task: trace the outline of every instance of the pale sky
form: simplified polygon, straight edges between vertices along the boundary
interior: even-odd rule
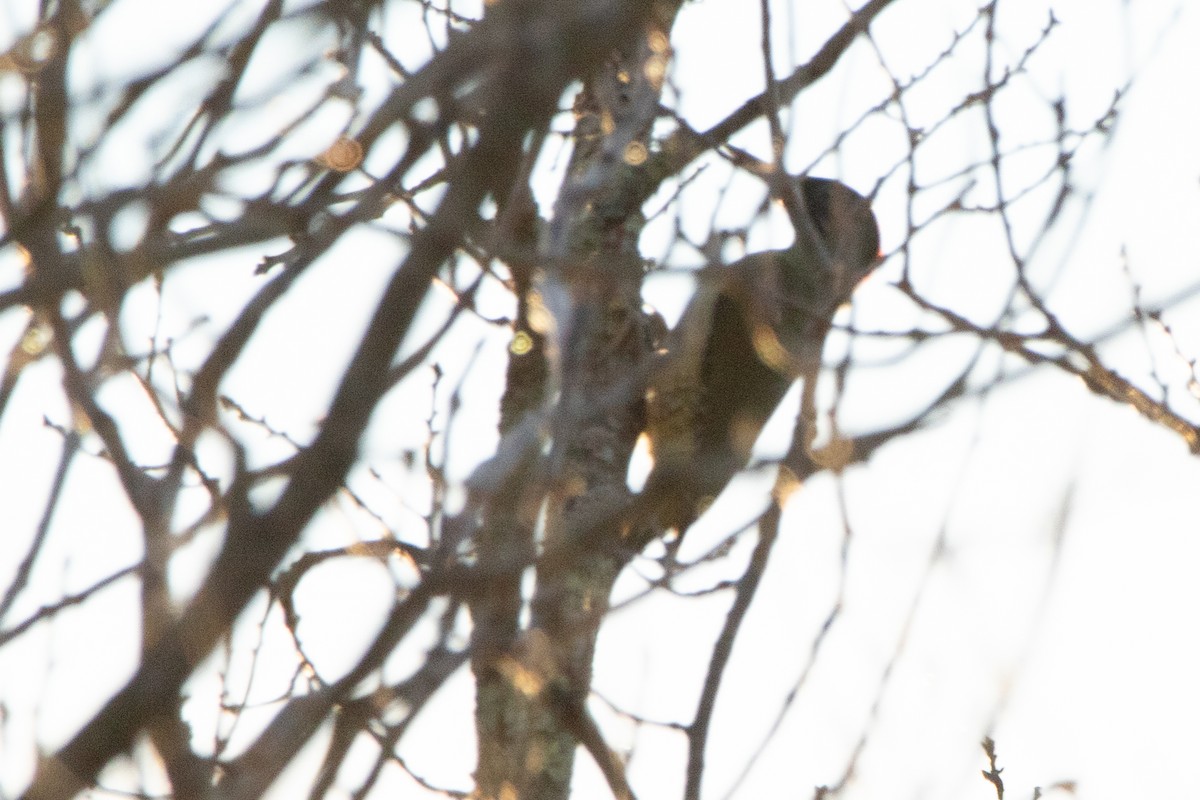
[[[792,500],[779,544],[727,675],[710,742],[706,797],[724,797],[766,738],[788,693],[810,665],[813,642],[839,591],[846,507],[851,536],[840,612],[802,688],[732,797],[809,797],[814,785],[836,781],[864,728],[870,740],[843,798],[991,799],[978,739],[994,736],[1010,799],[1068,780],[1086,800],[1179,796],[1191,785],[1200,709],[1196,511],[1199,466],[1177,438],[1065,376],[1043,370],[955,407],[920,432],[898,440],[839,481],[819,475]],[[1189,93],[1200,73],[1200,14],[1188,4],[1018,0],[1001,4],[1000,38],[1014,53],[1031,44],[1052,11],[1062,23],[1009,108],[1003,131],[1015,141],[1043,136],[1044,98],[1066,94],[1072,125],[1094,119],[1119,85],[1134,77],[1111,147],[1085,151],[1073,179],[1096,196],[1076,230],[1051,242],[1031,269],[1054,286],[1049,300],[1082,337],[1107,329],[1127,316],[1130,293],[1121,253],[1150,305],[1200,281],[1192,233],[1200,216],[1200,121]],[[361,332],[367,308],[403,250],[393,236],[363,231],[346,237],[301,284],[227,385],[250,410],[302,440],[312,435],[329,395],[329,380]],[[104,622],[131,618],[136,589],[128,582],[0,650],[0,695],[7,717],[0,741],[0,798],[18,793],[31,773],[29,734],[49,748],[60,744],[133,670],[138,632]],[[700,599],[657,596],[616,613],[602,632],[595,688],[605,699],[653,720],[687,722],[729,595]],[[99,459],[77,460],[31,598],[0,625],[4,630],[43,603],[138,560],[135,523]],[[681,111],[699,129],[721,118],[762,87],[757,9],[735,0],[688,3],[673,34]],[[0,576],[8,576],[33,530],[61,441],[40,420],[70,421],[55,391],[57,373],[45,364],[28,374],[0,426],[0,496],[13,536],[0,537]],[[317,570],[299,593],[302,644],[327,679],[350,667],[382,621],[397,576],[374,562]],[[994,235],[960,215],[945,219],[914,242],[912,276],[930,296],[985,322],[1007,267]],[[899,366],[865,366],[855,372],[841,409],[848,428],[898,420],[940,390],[971,350],[950,344],[928,349]],[[875,52],[860,41],[845,64],[799,104],[785,166],[802,170],[877,97],[886,77]],[[449,683],[404,743],[408,766],[434,783],[467,790],[473,759],[470,684],[465,672]],[[956,0],[900,0],[872,29],[889,68],[899,78],[920,71],[975,15],[974,5]],[[218,8],[115,0],[114,31],[136,23],[160,32],[147,47],[120,47],[94,30],[96,81],[145,69],[178,48],[170,32],[194,30]],[[261,250],[180,268],[168,281],[166,305],[182,320],[203,312],[213,319],[191,345],[194,358],[239,308],[210,291],[218,277],[224,297],[240,297],[261,283],[250,272]],[[636,730],[595,705],[617,748],[636,747],[630,777],[642,798],[676,798],[682,787],[682,736],[649,725]],[[494,446],[495,387],[505,343],[493,336],[481,353],[464,416],[485,422],[456,432],[451,474],[463,475]],[[865,191],[904,154],[895,129],[875,123],[814,169]],[[420,441],[429,398],[418,389],[391,398],[364,442],[364,455],[376,461]],[[354,476],[354,486],[401,535],[413,528],[428,491],[397,467],[380,481]],[[904,329],[916,320],[891,285],[900,273],[898,257],[868,281],[855,298],[855,322],[865,329]],[[1144,382],[1152,351],[1173,388],[1187,381],[1165,339],[1128,334],[1101,349],[1122,374]],[[779,71],[806,58],[843,16],[838,2],[795,3],[796,36],[775,42]],[[930,122],[979,82],[979,52],[928,77],[928,97],[915,93],[910,112]],[[304,539],[311,548],[379,536],[381,523],[335,502]],[[921,157],[926,181],[987,150],[976,129],[963,126],[944,133],[944,147]],[[170,129],[173,120],[145,119],[117,138],[105,161],[136,183],[148,129]],[[279,661],[266,660],[252,696],[264,701],[286,688],[291,650],[275,619],[263,630]],[[903,181],[891,178],[875,202],[887,252],[904,237]],[[172,589],[183,599],[218,542],[214,533],[177,557]],[[197,741],[210,737],[217,686],[209,673],[190,683]],[[763,191],[750,179],[736,178],[717,226],[743,223]],[[662,278],[647,285],[646,298],[670,316],[686,300],[686,281]],[[1195,300],[1168,318],[1183,353],[1200,353]],[[696,572],[680,588],[698,588],[741,573],[748,540],[724,563]],[[577,760],[579,798],[608,796],[588,756]],[[133,443],[144,463],[160,462],[167,441],[149,425]],[[292,796],[318,757],[301,758],[272,796]],[[682,214],[688,235],[702,239],[713,210],[698,204]],[[149,329],[147,298],[133,297],[122,318],[129,330]],[[723,499],[727,513],[746,513],[760,489],[749,483]],[[346,118],[331,112],[311,124],[312,141],[333,135]],[[781,245],[776,225],[753,230],[750,249]],[[0,26],[25,24],[17,0],[0,0]],[[0,314],[0,334],[7,343],[26,323],[22,313]],[[715,164],[696,180],[714,196],[728,176]],[[684,552],[700,553],[718,526],[693,530]],[[646,233],[645,252],[662,254],[666,221]],[[422,642],[414,642],[389,665],[390,674],[404,673]],[[130,387],[114,383],[109,402],[144,404]],[[200,65],[174,87],[182,96],[209,76]],[[253,454],[264,462],[286,451],[263,436]],[[470,347],[487,329],[479,324],[446,347]],[[738,143],[763,154],[762,130],[748,130]],[[537,187],[544,212],[553,201],[553,175]],[[247,714],[247,736],[277,708]],[[249,637],[264,613],[260,602],[245,618]],[[6,85],[0,74],[0,111],[11,113]],[[787,5],[775,4],[776,23],[785,24]],[[296,107],[285,96],[268,113]],[[641,588],[632,575],[618,593]],[[390,783],[409,797],[410,782]]]

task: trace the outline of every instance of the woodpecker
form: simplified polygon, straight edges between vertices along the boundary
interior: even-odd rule
[[[702,271],[695,294],[676,327],[667,335],[660,365],[647,394],[648,430],[655,458],[655,478],[663,498],[660,524],[682,533],[703,508],[748,463],[752,444],[792,383],[801,376],[811,380],[820,365],[824,343],[837,310],[879,262],[879,230],[868,200],[836,180],[804,176],[796,179],[789,209],[796,232],[794,243],[786,249],[751,254],[728,266]]]

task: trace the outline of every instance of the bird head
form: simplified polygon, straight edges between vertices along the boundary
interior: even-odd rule
[[[834,302],[834,307],[848,300],[855,287],[878,265],[880,257],[880,233],[869,200],[845,184],[832,179],[802,176],[791,183],[797,191],[785,193],[783,200],[795,227],[796,239],[793,248],[801,251],[808,279],[822,283],[824,299]]]
[[[779,192],[795,228],[795,241],[785,250],[768,251],[747,257],[732,273],[727,290],[746,309],[760,358],[779,371],[795,374],[819,363],[824,340],[837,309],[849,300],[856,286],[880,263],[879,229],[868,200],[843,183],[830,179],[805,176],[790,180],[784,191]]]

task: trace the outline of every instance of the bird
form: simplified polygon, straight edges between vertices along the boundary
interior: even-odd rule
[[[752,445],[791,385],[801,376],[810,381],[819,368],[825,341],[838,308],[848,301],[856,286],[881,262],[879,228],[869,200],[845,184],[829,178],[799,176],[783,197],[796,230],[790,247],[750,254],[729,265],[701,270],[696,291],[677,324],[664,338],[659,365],[646,393],[647,427],[655,467],[647,486],[660,494],[659,528],[684,532],[708,503],[749,463]]]

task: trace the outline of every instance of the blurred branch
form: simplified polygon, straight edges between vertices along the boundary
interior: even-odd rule
[[[832,35],[811,59],[792,73],[749,100],[728,116],[704,132],[699,132],[681,123],[679,129],[664,141],[661,149],[667,159],[667,172],[675,173],[706,150],[723,147],[732,136],[763,116],[768,115],[773,104],[783,107],[789,104],[805,89],[829,73],[860,34],[866,32],[873,20],[896,0],[870,0],[851,16],[836,33]]]
[[[1046,317],[1044,330],[1034,333],[1015,333],[978,325],[948,308],[937,306],[913,294],[909,295],[923,307],[938,314],[957,332],[969,333],[998,345],[1005,351],[1018,356],[1032,365],[1050,365],[1079,378],[1092,393],[1130,406],[1145,418],[1179,435],[1193,454],[1200,454],[1200,427],[1167,406],[1164,400],[1156,399],[1103,363],[1095,344],[1082,341],[1073,336],[1052,316]],[[1058,356],[1038,350],[1038,344],[1052,344],[1064,349]]]
[[[61,597],[57,602],[41,607],[23,621],[6,630],[0,631],[0,647],[5,645],[27,632],[37,624],[46,620],[64,610],[81,604],[93,597],[98,592],[109,587],[123,578],[139,574],[140,565],[133,565],[117,571],[98,581],[82,591]]]
[[[658,545],[644,589],[618,608],[665,591],[680,599],[734,591],[690,725],[667,724],[687,738],[686,798],[694,800],[713,773],[717,697],[733,690],[729,665],[779,533],[787,482],[867,464],[879,447],[933,424],[958,400],[1028,373],[1020,367],[979,388],[971,380],[995,348],[1079,377],[1092,392],[1129,405],[1200,452],[1200,428],[1181,410],[1165,376],[1144,390],[1101,358],[1101,343],[1134,324],[1164,333],[1195,388],[1197,367],[1165,320],[1133,291],[1134,317],[1089,340],[1068,331],[1028,267],[1079,200],[1072,165],[1084,144],[1107,141],[1126,87],[1082,130],[1068,125],[1066,98],[1034,100],[1055,116],[1041,134],[1007,145],[1005,103],[1059,23],[1055,17],[1013,49],[1000,39],[992,0],[907,78],[889,66],[871,28],[894,0],[872,0],[847,15],[804,66],[778,76],[771,46],[783,40],[767,0],[760,7],[765,90],[703,132],[665,105],[684,96],[669,70],[677,0],[508,0],[484,5],[482,21],[465,17],[452,3],[332,0],[289,11],[281,0],[221,11],[198,36],[188,32],[172,62],[116,85],[77,84],[67,64],[86,63],[90,3],[45,3],[39,23],[0,57],[21,98],[0,121],[0,249],[18,265],[0,308],[28,316],[0,387],[0,417],[18,415],[26,374],[62,369],[52,402],[66,401],[77,421],[52,423],[66,438],[40,522],[0,600],[0,621],[25,604],[37,610],[0,633],[0,648],[134,574],[140,581],[142,642],[137,674],[62,747],[41,760],[27,798],[64,800],[88,789],[122,752],[153,752],[179,800],[260,798],[324,725],[333,733],[308,795],[389,791],[388,772],[401,769],[426,790],[463,798],[411,770],[401,743],[429,699],[468,661],[473,672],[478,759],[473,796],[565,800],[579,746],[592,756],[616,798],[635,797],[623,758],[588,709],[596,648],[618,577],[658,537],[673,475],[657,463],[640,495],[629,490],[630,456],[646,426],[645,393],[668,348],[665,326],[643,307],[646,273],[701,259],[714,274],[768,214],[788,134],[790,104],[834,70],[862,36],[891,80],[842,125],[813,163],[854,148],[857,131],[891,125],[899,155],[867,194],[883,203],[905,184],[904,233],[889,255],[903,259],[899,289],[921,321],[906,332],[868,334],[902,342],[889,367],[936,339],[965,334],[979,342],[972,356],[908,420],[852,438],[838,432],[837,413],[858,357],[834,366],[829,442],[815,448],[814,373],[786,456],[744,467],[782,473],[766,512],[746,504],[759,529],[749,566],[684,593],[673,580],[689,569],[720,565],[746,530],[727,536],[694,563],[678,562],[679,538]],[[311,445],[288,436],[283,455],[252,440],[277,434],[238,371],[258,357],[293,357],[294,342],[264,344],[304,283],[361,232],[380,233],[405,254],[391,271]],[[34,597],[75,453],[93,433],[140,521],[144,559],[71,594]],[[416,586],[397,579],[385,624],[349,672],[334,682],[318,672],[297,630],[296,591],[312,567],[361,554],[394,564],[397,553],[411,560]],[[914,239],[957,213],[996,220],[1008,247],[1002,309],[990,326],[930,300],[913,281]],[[256,245],[260,282],[211,306],[216,334],[185,354],[163,319],[165,277],[187,260]],[[727,228],[725,194],[715,201],[707,235],[693,235],[695,176],[682,172],[705,153],[765,180],[769,195]],[[455,473],[481,376],[511,326],[496,453],[460,486]],[[182,687],[214,652],[227,657],[211,753],[196,755]],[[403,394],[424,369],[435,377],[418,404],[419,441],[359,444],[385,398]],[[934,113],[917,112],[917,92],[977,45],[986,51],[981,74]],[[322,544],[328,500],[345,491],[370,515],[372,535],[341,549]],[[175,113],[149,125],[149,177],[105,176],[110,153],[142,115]],[[965,156],[931,181],[917,178],[954,122],[986,126],[983,156]],[[247,734],[273,635],[295,643],[286,688],[271,690],[272,721]],[[220,546],[200,588],[181,611],[167,581],[201,533]],[[675,215],[661,265],[646,258],[647,199],[674,177],[679,184],[657,214]],[[425,481],[386,486],[417,524],[394,531],[356,476]],[[314,47],[259,89],[257,66],[298,29]],[[775,725],[801,690],[841,609],[841,587]],[[141,432],[153,424],[173,449],[166,463],[146,463]],[[153,411],[113,402],[107,390],[132,375]],[[761,120],[771,134],[769,157],[729,140]],[[158,318],[146,349],[134,315],[152,283]],[[194,74],[209,82],[172,110],[158,99]],[[392,658],[419,646],[420,666],[404,681],[391,678]],[[567,160],[552,215],[533,198]],[[852,754],[837,793],[856,771],[874,716]],[[314,90],[287,112],[291,88],[313,78]],[[1020,213],[1045,198],[1048,207],[1031,230]],[[874,715],[902,650],[898,647],[878,687]],[[566,91],[574,91],[574,128],[564,135]],[[1009,169],[1026,157],[1047,159],[1042,171]],[[451,305],[429,302],[438,282],[452,293]],[[1039,331],[1013,331],[1033,310]],[[464,345],[457,335],[474,326],[487,332]],[[360,769],[360,745],[378,749]],[[397,38],[392,9],[407,15]],[[237,675],[248,649],[251,678]]]
[[[705,771],[705,751],[718,692],[737,637],[767,567],[771,551],[778,537],[783,505],[782,488],[778,490],[760,521],[758,541],[743,575],[738,582],[733,602],[726,616],[725,622],[713,648],[694,720],[687,728],[688,751],[684,800],[698,800]]]
[[[21,593],[27,586],[35,562],[41,552],[47,537],[54,512],[58,509],[69,468],[80,447],[80,436],[73,430],[64,435],[62,451],[52,484],[43,508],[43,513],[25,556],[17,567],[10,583],[0,601],[0,622],[3,622]],[[0,632],[0,646],[16,636],[32,622],[52,612],[44,610],[21,626]]]

